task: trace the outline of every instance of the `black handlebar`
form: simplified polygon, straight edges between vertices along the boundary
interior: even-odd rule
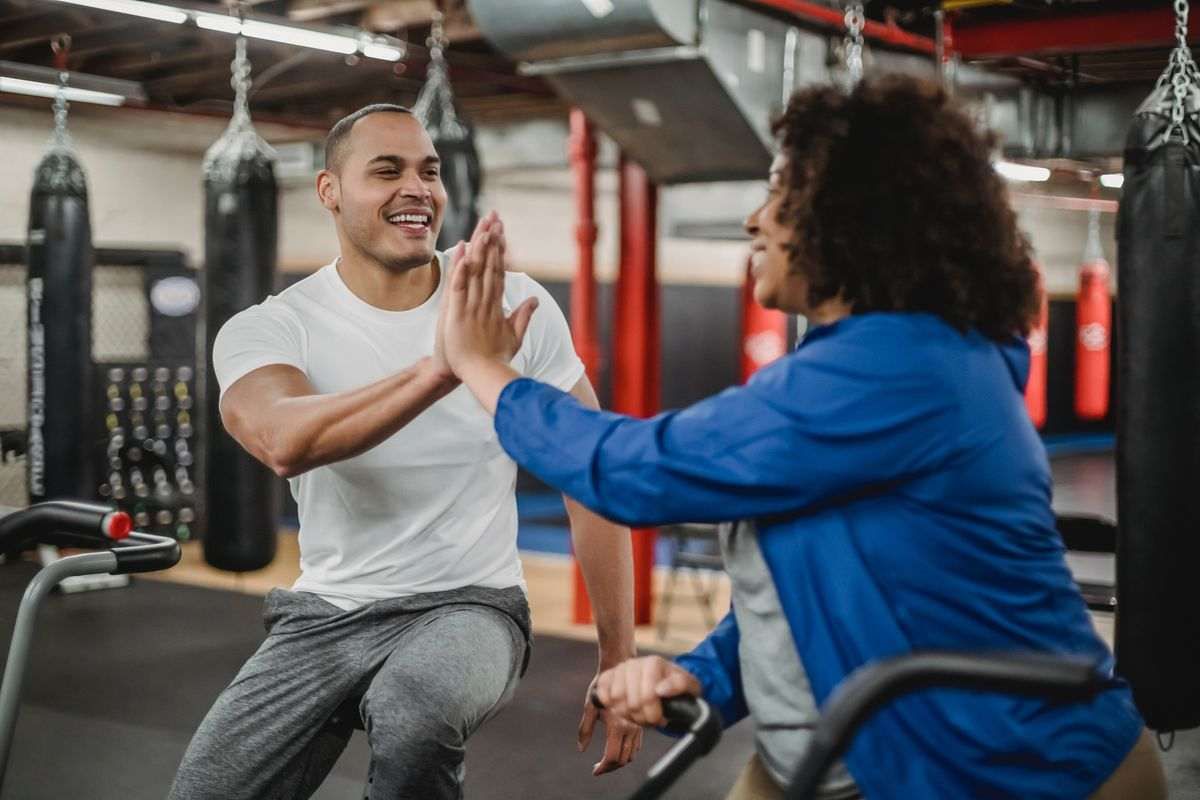
[[[34,504],[22,510],[0,505],[0,549],[7,550],[21,548],[31,544],[51,544],[59,546],[110,549],[116,559],[117,567],[111,574],[127,574],[163,570],[175,565],[181,559],[181,549],[176,541],[167,537],[131,531],[131,522],[127,514],[102,504],[57,500]]]
[[[925,688],[940,687],[1029,695],[1061,702],[1085,700],[1111,685],[1113,679],[1100,671],[1098,662],[1070,657],[1035,653],[1019,654],[972,654],[933,651],[898,657],[865,666],[855,671],[836,689],[823,710],[807,751],[785,795],[786,800],[807,800],[815,795],[825,773],[849,746],[853,733],[871,715],[900,695]]]
[[[150,572],[168,569],[179,562],[182,552],[178,542],[166,537],[134,532],[129,536],[128,540],[111,549],[117,560],[117,568],[110,574],[128,574]]]
[[[34,543],[73,547],[105,548],[128,535],[132,526],[129,516],[106,505],[78,501],[57,500],[34,504],[21,510],[0,505],[0,550],[19,549]]]
[[[709,753],[720,739],[723,723],[720,714],[703,699],[687,695],[661,699],[665,720],[662,727],[668,732],[682,736],[678,742],[649,769],[646,780],[632,796],[630,800],[650,800],[661,796],[695,760]],[[593,705],[601,709],[605,708],[594,691],[590,697]]]

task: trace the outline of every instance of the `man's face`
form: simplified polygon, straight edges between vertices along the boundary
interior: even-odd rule
[[[318,193],[324,205],[332,211],[340,231],[351,246],[391,271],[403,271],[428,264],[432,260],[447,198],[440,174],[440,164],[433,143],[421,124],[410,114],[395,112],[378,112],[358,120],[345,141],[340,165],[335,172],[325,171],[318,179]]]

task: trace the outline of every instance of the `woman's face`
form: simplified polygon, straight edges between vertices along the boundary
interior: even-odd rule
[[[785,180],[787,161],[783,155],[777,155],[772,163],[768,178],[767,197],[763,204],[748,216],[745,222],[745,229],[752,238],[750,260],[752,277],[754,281],[754,298],[762,307],[800,314],[806,313],[806,283],[801,276],[791,272],[787,247],[793,236],[793,230],[777,220],[787,191]]]

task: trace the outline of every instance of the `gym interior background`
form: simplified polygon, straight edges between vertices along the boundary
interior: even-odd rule
[[[230,81],[236,34],[244,18],[250,76],[247,106],[256,131],[274,150],[277,235],[264,286],[277,292],[336,256],[334,229],[312,190],[331,122],[367,102],[413,103],[444,72],[483,181],[455,199],[503,214],[513,267],[541,281],[565,310],[605,405],[642,415],[687,404],[737,382],[796,342],[806,323],[747,311],[745,215],[760,202],[769,150],[768,122],[794,87],[838,79],[846,34],[841,4],[804,0],[270,0],[230,7],[174,0],[149,6],[117,0],[0,0],[0,311],[0,505],[28,504],[27,282],[33,178],[56,128],[53,97],[64,69],[69,109],[63,124],[85,178],[92,247],[90,362],[71,378],[85,404],[77,457],[87,478],[81,497],[120,503],[144,526],[182,541],[181,565],[120,588],[65,593],[50,600],[39,631],[4,797],[161,797],[192,731],[210,702],[261,638],[258,596],[296,575],[295,507],[284,489],[266,507],[277,526],[275,559],[262,569],[225,571],[205,563],[203,541],[218,518],[202,469],[211,432],[200,421],[205,396],[205,154],[226,130],[237,101]],[[1115,445],[1118,402],[1116,217],[1121,197],[1122,153],[1131,118],[1166,66],[1175,39],[1170,3],[901,1],[867,3],[866,72],[900,71],[946,81],[1002,139],[996,160],[1043,274],[1049,312],[1033,343],[1045,357],[1045,377],[1027,399],[1055,467],[1057,511],[1117,520]],[[668,741],[651,735],[638,766],[597,781],[587,776],[594,756],[574,753],[573,727],[592,658],[561,504],[530,476],[521,475],[520,537],[539,639],[533,666],[513,706],[471,741],[468,794],[505,798],[621,796]],[[728,583],[708,561],[706,531],[672,529],[642,552],[649,590],[640,611],[639,646],[668,653],[690,647],[728,602]],[[685,777],[673,797],[722,797],[752,745],[749,733],[735,730]],[[1101,633],[1113,641],[1116,570],[1111,547],[1071,555]],[[1200,797],[1200,739],[1180,730],[1165,756],[1173,797]],[[366,753],[360,736],[317,797],[358,797]],[[0,568],[4,624],[11,626],[19,591],[44,554],[28,553]],[[284,29],[250,31],[252,22],[290,26]],[[113,442],[115,429],[146,447]]]

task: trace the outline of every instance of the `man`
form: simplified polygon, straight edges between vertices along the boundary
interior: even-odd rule
[[[515,466],[499,447],[487,416],[449,370],[440,348],[439,310],[452,260],[434,249],[446,201],[435,147],[418,121],[403,106],[377,105],[361,109],[335,124],[326,141],[326,168],[317,176],[317,196],[335,219],[340,259],[227,322],[215,340],[214,361],[225,427],[249,452],[290,483],[300,511],[301,575],[292,590],[275,589],[266,598],[267,639],[216,702],[196,733],[176,777],[171,798],[303,798],[315,791],[344,747],[351,730],[326,724],[345,698],[358,696],[372,752],[370,798],[461,798],[465,739],[509,701],[528,660],[529,614],[516,547]],[[567,500],[574,542],[597,617],[601,671],[633,655],[631,558],[628,533]],[[593,407],[598,403],[571,344],[564,318],[543,288],[522,274],[508,273],[504,300],[528,322],[527,346],[512,361],[523,373],[558,386]],[[606,716],[607,741],[594,775],[628,764],[641,743],[637,726]],[[474,237],[503,242],[499,221],[489,214]],[[585,748],[597,717],[585,700],[578,745]],[[529,314],[540,299],[543,309],[530,323]]]

